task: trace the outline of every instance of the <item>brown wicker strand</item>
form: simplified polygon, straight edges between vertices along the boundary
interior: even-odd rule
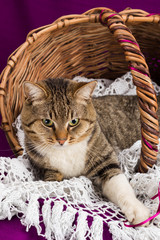
[[[111,32],[112,32],[119,42],[124,51],[126,60],[129,64],[133,77],[136,76],[134,83],[137,87],[137,93],[140,102],[139,106],[141,117],[141,121],[150,127],[150,129],[155,129],[158,133],[159,129],[158,121],[156,113],[157,109],[157,101],[153,86],[149,77],[149,73],[148,66],[143,56],[144,55],[139,54],[140,50],[139,46],[136,40],[132,35],[127,29],[126,26],[123,28],[124,23],[122,17],[114,12],[107,11],[103,11],[100,16],[100,20],[103,25],[107,25]],[[149,131],[149,128],[144,134],[143,125],[141,125],[142,131],[142,150],[141,159],[139,165],[139,170],[144,172],[148,171],[148,167],[152,167],[151,163],[154,164],[156,163],[156,158],[158,150],[157,151],[158,136],[154,134],[153,130]],[[143,80],[142,84],[143,77],[146,73],[148,76],[148,81],[151,83],[149,89]],[[132,48],[132,54],[123,46],[128,46],[128,41]],[[140,82],[136,72],[140,71],[141,75]],[[145,158],[146,154],[150,154],[150,159]],[[150,138],[150,133],[152,134],[152,138]],[[138,54],[136,53],[138,49]]]

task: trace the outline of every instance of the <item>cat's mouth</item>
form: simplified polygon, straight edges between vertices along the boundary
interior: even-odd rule
[[[50,145],[56,148],[60,148],[65,147],[69,145],[70,145],[67,138],[63,139],[58,139],[54,140],[50,138],[48,138],[47,141],[49,144]]]
[[[60,142],[58,141],[52,145],[56,148],[62,148],[66,147],[70,145],[68,142],[69,141]]]

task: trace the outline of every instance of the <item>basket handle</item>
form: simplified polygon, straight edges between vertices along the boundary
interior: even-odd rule
[[[125,25],[124,21],[120,15],[113,11],[113,12],[109,9],[105,9],[100,12],[99,19],[102,25],[108,26],[109,30],[115,37],[121,46],[124,52],[126,61],[128,62],[128,65],[133,77],[133,81],[136,87],[139,104],[140,115],[141,123],[141,141],[142,145],[141,152],[141,156],[139,161],[136,167],[136,171],[145,172],[156,163],[157,159],[158,147],[157,148],[158,142],[159,130],[158,117],[156,112],[158,108],[156,95],[151,81],[148,67],[144,57],[136,40],[132,34],[129,28]]]

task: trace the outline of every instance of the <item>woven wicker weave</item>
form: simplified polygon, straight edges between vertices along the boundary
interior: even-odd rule
[[[50,25],[31,31],[28,35],[25,43],[23,44],[9,57],[7,65],[0,77],[1,81],[0,88],[0,109],[2,117],[2,127],[6,134],[9,143],[13,151],[17,155],[22,154],[23,150],[20,145],[16,136],[15,130],[12,124],[20,113],[22,108],[23,100],[22,85],[25,80],[35,82],[47,78],[54,77],[59,77],[72,78],[77,75],[95,78],[107,78],[114,79],[125,73],[130,69],[133,75],[134,83],[137,87],[137,94],[139,98],[139,102],[141,118],[142,146],[141,160],[138,164],[139,171],[144,172],[156,162],[159,127],[156,113],[157,109],[157,101],[150,77],[151,72],[152,80],[157,81],[160,74],[159,68],[160,44],[160,16],[156,14],[152,15],[141,10],[126,9],[118,14],[110,9],[104,8],[92,9],[81,15],[71,15],[62,17]]]

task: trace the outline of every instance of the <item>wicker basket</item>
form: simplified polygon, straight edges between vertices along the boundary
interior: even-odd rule
[[[0,77],[1,81],[0,88],[0,109],[2,117],[2,127],[6,134],[9,143],[13,151],[17,155],[22,154],[23,150],[18,141],[15,130],[12,124],[20,113],[22,108],[23,100],[22,85],[25,80],[35,82],[46,78],[55,77],[59,77],[72,78],[77,75],[95,78],[107,78],[114,79],[125,73],[130,69],[133,75],[134,83],[137,87],[137,93],[139,100],[141,118],[142,148],[141,157],[138,166],[140,172],[145,172],[156,162],[159,126],[156,113],[157,109],[157,101],[150,77],[150,73],[154,81],[159,78],[160,72],[159,70],[160,64],[159,58],[160,54],[160,16],[155,14],[153,15],[141,10],[126,9],[118,14],[107,8],[94,8],[81,15],[75,15],[63,16],[50,25],[39,28],[30,32],[27,37],[26,41],[9,57],[7,65]]]

